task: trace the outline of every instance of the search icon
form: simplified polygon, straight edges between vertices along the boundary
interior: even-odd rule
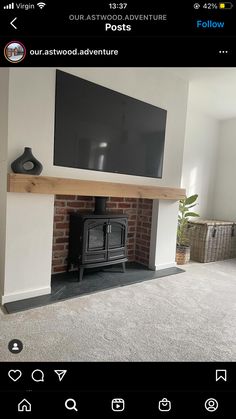
[[[69,410],[73,410],[78,411],[77,407],[76,406],[76,401],[74,399],[70,398],[66,400],[65,403],[65,407]]]

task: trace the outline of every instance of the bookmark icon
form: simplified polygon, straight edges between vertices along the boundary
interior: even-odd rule
[[[216,382],[220,380],[222,380],[226,382],[227,380],[227,370],[216,370]]]

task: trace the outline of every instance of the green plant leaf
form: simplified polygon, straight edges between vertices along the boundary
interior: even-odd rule
[[[197,199],[198,198],[198,194],[195,194],[185,199],[185,205],[189,205],[194,203]]]
[[[193,207],[200,204],[197,203],[195,203],[187,206],[188,210]]]
[[[184,215],[187,217],[199,217],[199,214],[198,214],[194,212],[188,212]]]
[[[198,197],[198,194],[195,194],[179,201],[179,212],[178,216],[177,235],[177,243],[180,245],[184,245],[189,244],[189,238],[186,237],[186,231],[188,227],[188,223],[189,217],[199,217],[199,213],[193,212],[189,209],[199,204],[196,201]]]

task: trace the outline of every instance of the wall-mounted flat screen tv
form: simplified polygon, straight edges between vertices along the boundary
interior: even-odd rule
[[[162,175],[167,111],[157,107],[73,75],[57,70],[56,77],[55,124],[54,159],[54,165],[75,168],[124,174],[157,178],[162,178]]]

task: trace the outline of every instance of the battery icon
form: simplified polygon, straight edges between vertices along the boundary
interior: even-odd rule
[[[229,10],[233,8],[233,4],[230,2],[226,2],[222,3],[219,3],[219,9],[224,10]]]

